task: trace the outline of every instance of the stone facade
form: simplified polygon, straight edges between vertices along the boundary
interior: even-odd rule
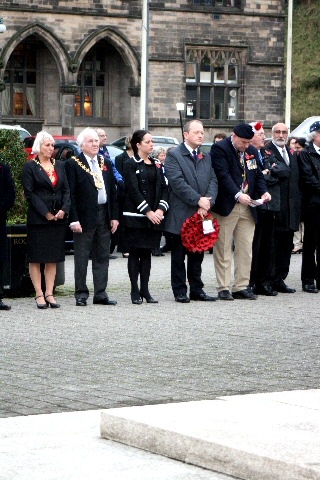
[[[104,126],[107,130],[111,141],[139,127],[142,26],[142,0],[3,0],[1,14],[8,30],[0,36],[0,82],[4,79],[7,87],[2,95],[2,123],[19,123],[34,133],[43,126],[53,133],[77,134],[84,126]],[[190,0],[162,1],[150,0],[149,40],[148,127],[152,133],[180,136],[180,121],[176,106],[177,101],[188,105],[188,95],[194,95],[193,104],[198,115],[200,108],[208,113],[202,118],[209,138],[218,130],[231,131],[233,125],[242,121],[264,120],[266,129],[283,118],[285,1],[281,0],[241,0],[240,8],[214,5],[224,3],[212,1],[212,6],[205,6]],[[237,81],[233,90],[222,79],[209,85],[186,83],[186,69],[187,57],[194,46],[201,56],[205,51],[213,73],[214,65],[212,58],[222,49],[222,57],[234,54],[239,61],[229,60],[237,63]],[[27,80],[16,84],[16,72],[12,57],[22,44],[30,44],[36,58],[36,78],[33,91]],[[95,85],[86,87],[92,63],[90,54],[96,49],[95,65],[98,71],[93,73]],[[27,97],[32,107],[22,112],[14,107],[19,95],[25,106]],[[218,90],[225,86],[225,100],[221,102],[222,113],[218,113]],[[229,105],[228,92],[237,98],[234,113],[229,113],[235,102]],[[78,94],[80,111],[75,116],[75,105]],[[84,114],[87,93],[90,114]],[[197,57],[192,57],[192,65],[197,65]],[[104,79],[98,89],[98,77]],[[78,89],[83,80],[82,93]]]

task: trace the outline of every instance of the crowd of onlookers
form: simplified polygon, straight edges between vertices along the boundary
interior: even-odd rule
[[[246,299],[255,300],[260,295],[272,296],[296,291],[284,282],[289,272],[291,254],[302,253],[301,283],[303,291],[316,294],[320,286],[319,256],[320,220],[320,121],[311,125],[307,141],[302,138],[290,138],[287,126],[280,122],[272,126],[272,138],[267,141],[262,122],[242,123],[235,126],[231,135],[216,133],[210,153],[200,151],[204,140],[204,129],[201,120],[191,120],[185,124],[183,131],[184,143],[168,149],[161,147],[155,149],[151,133],[145,130],[138,130],[126,138],[124,152],[111,162],[107,144],[107,135],[103,129],[85,128],[77,138],[82,153],[63,162],[53,160],[54,138],[44,130],[37,134],[33,148],[36,158],[26,163],[22,172],[22,182],[28,205],[27,227],[29,272],[35,291],[36,306],[40,309],[59,308],[54,296],[56,263],[64,260],[64,241],[67,227],[73,232],[75,296],[76,306],[86,306],[89,295],[87,280],[88,262],[92,259],[93,304],[116,305],[116,301],[109,298],[107,290],[110,253],[117,249],[128,262],[132,304],[159,303],[148,291],[152,256],[162,256],[171,250],[171,286],[176,302]],[[205,248],[213,255],[218,297],[206,295],[201,277],[204,249],[194,247],[192,240],[195,234],[204,236],[214,232],[217,227],[220,235],[206,237]],[[2,247],[6,240],[5,228],[7,212],[14,203],[15,191],[9,167],[1,162],[0,167],[1,210],[0,215],[0,236]],[[3,301],[2,270],[5,248],[1,247],[0,272],[0,310],[11,309]],[[44,263],[45,289],[42,282],[41,267]],[[163,234],[166,240],[161,247]],[[234,268],[232,285],[232,264]]]

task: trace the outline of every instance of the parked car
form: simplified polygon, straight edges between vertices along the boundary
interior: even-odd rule
[[[211,142],[205,142],[200,146],[200,150],[204,153],[210,153],[211,147],[213,143]]]
[[[10,125],[0,124],[0,129],[13,130],[18,130],[20,136],[22,141],[27,137],[31,136],[31,135],[27,130],[23,128],[19,125]]]
[[[312,124],[317,121],[320,121],[320,116],[312,116],[307,118],[301,123],[301,124],[289,133],[289,137],[306,138],[308,133],[309,133],[309,129]]]
[[[152,136],[153,138],[155,148],[156,147],[160,147],[160,146],[165,148],[174,147],[174,146],[179,145],[179,141],[174,137],[158,136]],[[122,137],[110,143],[113,145],[124,150],[125,150],[125,138],[127,137]]]
[[[35,158],[36,155],[32,153],[32,148],[36,137],[34,136],[29,136],[25,138],[24,138],[23,142],[25,149],[28,155],[28,160]],[[63,136],[53,135],[56,144],[61,142],[68,143],[76,144],[77,142],[76,138],[73,136]]]

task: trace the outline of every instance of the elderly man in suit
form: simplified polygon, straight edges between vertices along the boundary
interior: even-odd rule
[[[285,280],[289,272],[292,248],[293,246],[293,233],[299,229],[301,199],[299,185],[299,172],[296,154],[292,155],[287,145],[288,139],[288,127],[283,123],[277,123],[272,128],[272,141],[266,145],[265,149],[272,153],[279,164],[285,164],[290,171],[288,177],[280,179],[280,210],[276,213],[275,220],[274,248],[275,254],[275,264],[274,273],[272,281],[274,290],[283,293],[294,293],[295,289],[286,285]]]
[[[93,304],[116,305],[116,300],[110,300],[106,292],[108,277],[110,238],[110,233],[114,233],[118,226],[118,209],[115,183],[111,161],[98,154],[99,148],[99,138],[97,132],[90,128],[85,128],[79,135],[77,140],[83,152],[77,158],[73,157],[66,162],[66,171],[70,188],[71,203],[70,216],[70,227],[73,232],[74,244],[75,284],[76,306],[86,306],[89,292],[86,282],[88,262],[91,253],[94,289]]]
[[[171,261],[171,285],[176,302],[187,303],[191,300],[208,301],[214,301],[215,297],[207,295],[203,290],[203,283],[201,277],[204,253],[186,251],[181,240],[181,229],[185,220],[197,212],[204,218],[214,204],[217,194],[217,179],[212,168],[209,154],[200,153],[200,148],[204,140],[204,131],[202,122],[195,119],[186,123],[184,127],[184,143],[168,152],[166,157],[165,170],[169,183],[170,194],[169,199],[170,209],[167,214],[165,230],[172,234]],[[190,285],[190,299],[187,294],[186,276]],[[187,254],[187,275],[186,275],[185,258]]]
[[[10,310],[12,307],[8,305],[3,302],[4,293],[3,288],[3,272],[4,262],[6,258],[7,248],[7,239],[6,224],[7,214],[9,210],[13,205],[15,200],[15,189],[13,180],[9,166],[1,162],[0,163],[0,310]]]
[[[255,226],[256,214],[255,203],[258,198],[261,203],[269,201],[271,197],[267,190],[266,184],[262,173],[257,164],[259,162],[257,149],[250,145],[254,132],[251,125],[244,123],[235,126],[233,135],[212,145],[211,152],[212,165],[218,178],[218,194],[214,208],[220,227],[220,235],[214,249],[214,261],[218,287],[218,299],[223,300],[244,299],[253,300],[257,298],[249,285],[252,254],[252,244]],[[234,283],[231,296],[229,288],[231,279],[232,251],[232,240],[235,244],[234,255],[234,263],[235,269]]]

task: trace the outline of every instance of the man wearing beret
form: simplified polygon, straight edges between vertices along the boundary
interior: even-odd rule
[[[320,122],[316,121],[310,126],[309,133],[307,137],[309,144],[305,149],[301,151],[299,159],[300,177],[303,198],[304,220],[304,232],[301,276],[303,292],[312,293],[318,293],[320,286]]]
[[[299,185],[299,170],[296,156],[291,154],[290,149],[286,146],[288,139],[288,127],[283,123],[277,123],[272,128],[272,141],[266,145],[265,149],[272,153],[279,164],[286,165],[290,171],[288,177],[280,179],[280,209],[275,215],[274,252],[275,252],[274,265],[274,272],[272,280],[272,284],[273,290],[283,293],[294,293],[296,289],[289,287],[284,281],[289,273],[294,231],[299,230],[301,199]]]
[[[254,132],[251,125],[243,123],[234,127],[234,133],[229,137],[212,145],[210,154],[212,162],[218,181],[218,195],[213,210],[216,214],[220,229],[219,239],[214,248],[214,261],[218,288],[218,299],[223,300],[244,299],[255,300],[257,297],[249,286],[252,252],[252,244],[255,226],[256,214],[256,203],[268,202],[271,198],[262,173],[258,166],[259,159],[257,149],[250,145]],[[232,257],[232,243],[234,239],[234,283],[231,296],[230,290]]]

